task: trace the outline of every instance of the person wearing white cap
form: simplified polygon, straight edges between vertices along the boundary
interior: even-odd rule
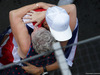
[[[53,6],[55,7],[48,8],[46,14],[46,21],[53,36],[56,40],[60,41],[64,41],[69,40],[72,36],[72,32],[70,28],[69,23],[70,18],[67,12],[63,9],[57,6]]]
[[[45,22],[43,23],[43,27],[46,27],[44,28],[49,29],[54,38],[61,43],[61,46],[65,46],[72,43],[76,43],[77,42],[78,34],[78,25],[76,15],[76,6],[74,4],[61,6],[60,7],[50,4],[52,5],[48,4],[39,2],[40,3],[36,3],[34,6],[38,6],[34,8],[35,9],[41,8],[46,9],[48,10],[45,11],[36,13],[35,11],[33,12],[28,13],[29,17],[24,17],[24,18],[28,19],[32,19],[26,22],[28,23],[29,22],[37,22],[36,25],[38,25],[45,17]],[[29,50],[30,42],[29,35],[24,24],[22,20],[23,16],[28,12],[34,9],[31,7],[33,7],[33,5],[31,5],[29,6],[23,7],[21,8],[10,12],[10,21],[12,22],[10,22],[13,34],[14,34],[15,38],[19,44],[20,48],[27,50]],[[32,65],[28,65],[26,69],[24,66],[23,70],[24,69],[29,73],[33,73],[33,71],[38,70],[38,72],[44,73],[42,72],[47,71],[52,71],[58,69],[59,67],[57,62],[55,62],[51,64],[49,63],[51,65],[46,65],[43,71],[43,67],[36,67],[35,65],[35,68],[31,69],[32,67]],[[63,49],[65,54],[66,60],[69,66],[72,66],[75,53],[76,49],[76,46],[73,46],[66,49]],[[21,31],[18,30],[20,29]],[[54,74],[49,74],[52,75]],[[19,11],[20,10],[22,11]],[[40,17],[42,18],[39,18]],[[34,68],[34,65],[33,66]]]

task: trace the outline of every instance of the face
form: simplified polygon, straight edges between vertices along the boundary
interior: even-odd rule
[[[44,21],[43,26],[45,28],[48,30],[49,30],[49,27],[46,21]]]
[[[49,27],[46,21],[43,22],[43,27],[40,28],[43,28],[44,30],[44,28],[48,30],[49,30]],[[34,37],[34,33],[39,29],[38,27],[34,27],[34,31],[32,32],[31,37]]]
[[[34,25],[34,30],[31,35],[31,37],[34,37],[34,34],[40,29],[46,29],[42,27],[40,28],[39,28],[35,26]]]

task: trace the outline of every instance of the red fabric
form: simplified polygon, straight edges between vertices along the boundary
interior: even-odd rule
[[[14,58],[13,57],[12,52],[14,45],[12,42],[13,40],[13,34],[11,33],[10,32],[9,39],[6,44],[2,47],[2,55],[3,55],[0,59],[0,63],[2,63],[4,65],[8,64],[13,62]]]
[[[46,11],[46,9],[35,9],[37,10],[33,10],[37,12]],[[45,19],[37,26],[40,27],[41,27],[43,23],[45,20]],[[37,24],[35,23],[37,22],[33,22],[33,25]]]

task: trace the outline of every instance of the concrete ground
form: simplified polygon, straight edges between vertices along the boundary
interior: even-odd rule
[[[99,22],[100,18],[100,0],[75,0],[74,4],[76,4],[77,8],[77,14],[79,22],[79,41],[90,38],[90,37],[94,37],[95,36],[100,35],[100,20]],[[71,69],[71,70],[73,74],[74,75],[87,75],[85,74],[89,75],[89,73],[100,73],[100,67],[99,63],[100,63],[99,59],[100,55],[100,49],[99,44],[100,46],[100,40],[96,40],[95,42],[89,42],[89,43],[78,46],[77,53],[76,51],[76,56],[74,62],[75,63]],[[40,1],[56,4],[58,3],[58,0],[0,0],[0,33],[6,29],[9,25],[9,11],[20,7],[22,6],[36,2],[40,2]]]

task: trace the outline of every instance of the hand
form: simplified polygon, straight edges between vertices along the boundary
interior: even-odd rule
[[[25,62],[25,64],[28,66],[23,66],[22,69],[23,69],[28,73],[36,75],[40,75],[41,73],[40,72],[40,68],[30,64],[30,63]]]
[[[45,15],[46,11],[39,12],[31,11],[25,15],[30,15],[28,16],[23,17],[23,19],[31,19],[27,21],[24,23],[27,23],[36,22],[35,26],[39,25],[43,20],[45,17]]]
[[[49,7],[56,6],[56,5],[43,2],[40,2],[36,4],[40,5],[39,6],[39,8],[48,9]]]

